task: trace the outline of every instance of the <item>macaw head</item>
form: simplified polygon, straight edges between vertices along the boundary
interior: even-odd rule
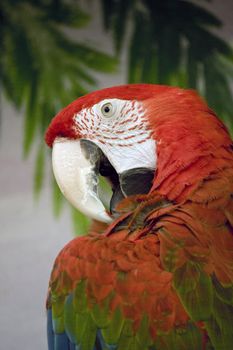
[[[115,205],[122,199],[130,195],[147,193],[156,189],[163,195],[175,199],[187,192],[188,184],[192,184],[192,176],[179,182],[179,174],[206,155],[210,157],[221,146],[230,142],[227,132],[202,99],[193,91],[158,85],[136,84],[108,88],[88,94],[77,99],[57,114],[50,124],[46,134],[46,142],[52,149],[52,158],[54,174],[58,184],[65,197],[77,208],[89,216],[100,221],[110,222],[111,218],[98,196],[98,174],[107,177],[112,185],[113,193],[111,201],[111,211],[114,212]],[[203,165],[195,176],[201,176],[215,166],[209,160]],[[172,193],[171,186],[176,182],[176,192]]]

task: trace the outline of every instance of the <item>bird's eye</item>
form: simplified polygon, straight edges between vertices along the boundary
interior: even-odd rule
[[[106,103],[101,107],[101,111],[103,115],[103,116],[108,117],[112,117],[112,116],[114,112],[113,105],[109,102],[107,103]]]

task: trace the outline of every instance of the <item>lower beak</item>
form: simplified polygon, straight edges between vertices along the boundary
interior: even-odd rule
[[[91,149],[86,149],[85,142],[83,145],[82,140],[68,140],[65,138],[57,138],[53,143],[52,159],[53,169],[56,180],[61,191],[68,201],[76,208],[86,215],[96,220],[108,223],[112,221],[112,220],[99,198],[98,191],[98,179],[97,164],[99,160],[98,149],[94,147]]]

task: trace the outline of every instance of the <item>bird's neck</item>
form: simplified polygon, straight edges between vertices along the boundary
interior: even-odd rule
[[[191,199],[198,195],[198,191],[202,191],[203,202],[206,202],[205,194],[208,198],[210,187],[205,193],[205,189],[209,184],[208,180],[214,177],[224,177],[224,183],[220,186],[229,186],[232,184],[233,168],[233,155],[230,143],[232,143],[228,135],[223,133],[222,138],[216,139],[213,134],[213,139],[205,139],[204,135],[197,132],[194,136],[187,133],[180,134],[180,138],[173,141],[164,139],[157,147],[158,160],[157,167],[151,191],[152,193],[155,191],[171,201],[180,202],[187,199]]]
[[[208,177],[217,172],[221,172],[222,170],[233,166],[233,159],[231,147],[232,141],[225,127],[199,96],[194,91],[174,90],[168,94],[161,94],[155,98],[148,99],[145,105],[151,130],[153,130],[153,137],[156,142],[157,147],[157,166],[154,180],[151,192],[156,191],[170,200],[178,202],[190,197]]]

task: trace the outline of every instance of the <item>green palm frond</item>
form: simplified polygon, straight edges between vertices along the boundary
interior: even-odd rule
[[[88,231],[90,224],[90,219],[88,218],[83,214],[77,210],[72,207],[71,209],[72,223],[73,221],[74,231],[75,231],[77,235],[83,235],[83,233]]]
[[[34,192],[36,198],[40,193],[43,185],[44,178],[45,164],[45,154],[44,149],[42,144],[40,148],[39,146],[38,149],[35,163],[34,178]]]
[[[54,177],[52,177],[52,181],[53,201],[53,212],[56,218],[57,216],[57,219],[60,215],[64,204],[64,198],[58,186]]]
[[[220,20],[208,10],[189,1],[183,0],[165,0],[161,1],[151,0],[136,0],[128,2],[130,6],[127,10],[127,17],[123,9],[124,0],[113,0],[109,1],[101,0],[103,11],[104,24],[107,30],[111,30],[117,49],[121,48],[125,42],[129,42],[128,49],[128,82],[133,83],[155,83],[176,85],[198,89],[201,94],[205,97],[210,105],[224,121],[231,131],[233,129],[232,104],[232,96],[230,85],[232,81],[233,59],[233,51],[228,43],[213,33],[212,29],[220,28],[222,24]],[[120,18],[120,33],[114,21]],[[130,39],[126,38],[130,34]]]
[[[24,142],[23,146],[25,158],[28,155],[35,140],[39,138],[43,140],[45,131],[53,116],[62,108],[76,98],[96,88],[97,82],[94,75],[94,71],[110,73],[116,69],[117,60],[109,55],[76,40],[72,40],[66,33],[69,28],[81,28],[87,24],[90,18],[77,4],[76,1],[42,0],[36,1],[24,0],[2,0],[0,6],[0,30],[2,39],[1,46],[0,69],[0,84],[6,97],[18,108],[23,108],[25,117],[24,128]],[[46,146],[40,143],[38,147],[34,175],[34,193],[37,198],[42,190],[45,162]],[[62,206],[62,198],[56,185],[53,186],[54,212],[56,216],[60,214]],[[83,228],[87,226],[87,220],[83,219]]]

